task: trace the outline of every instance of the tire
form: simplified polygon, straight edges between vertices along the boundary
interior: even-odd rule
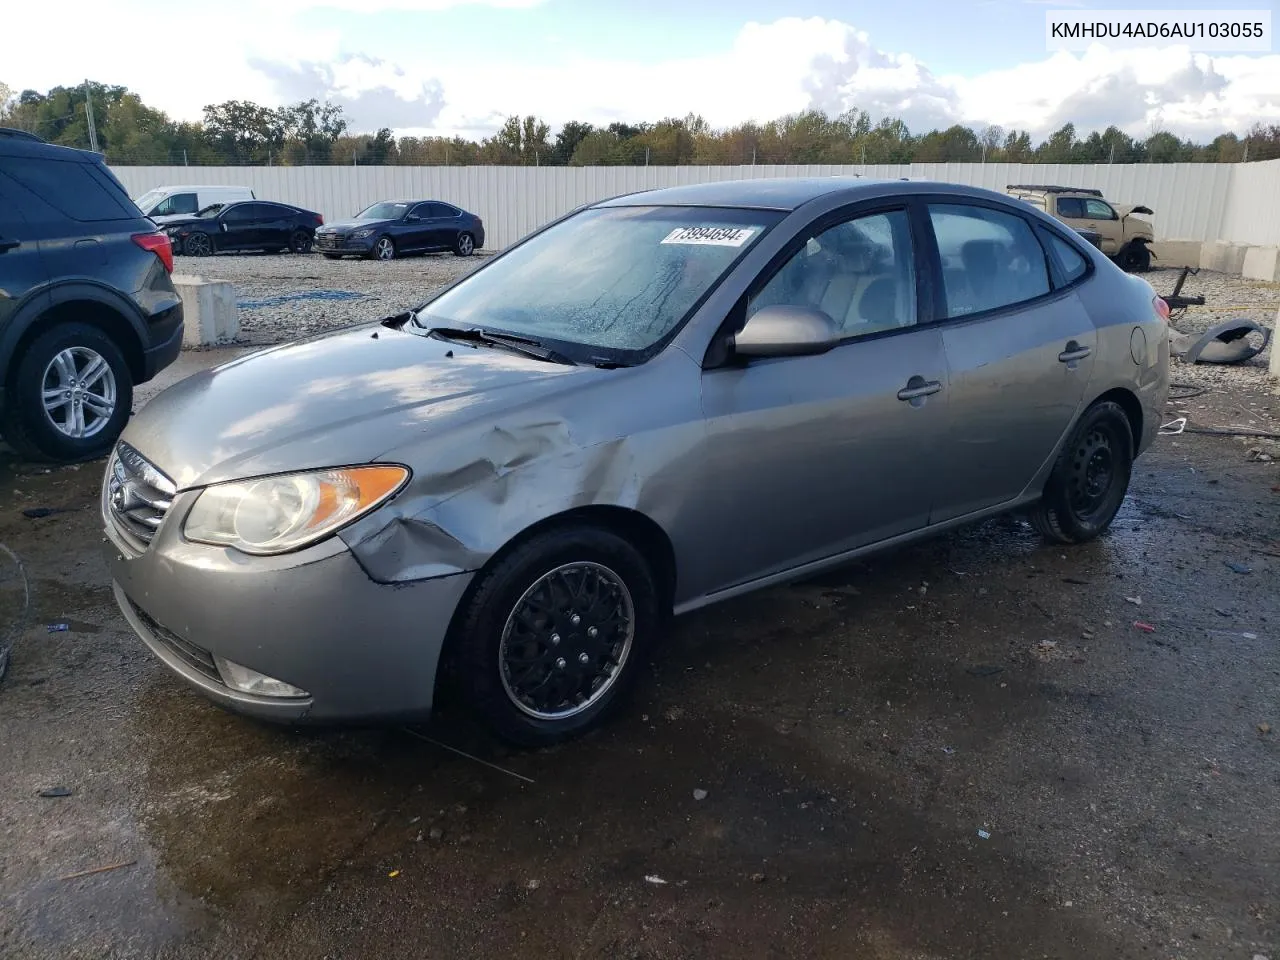
[[[464,257],[469,256],[473,253],[475,248],[474,241],[474,237],[469,233],[464,231],[459,233],[454,246],[454,251],[456,255]]]
[[[96,459],[109,453],[131,414],[133,391],[132,375],[120,347],[97,326],[73,322],[60,324],[40,335],[24,350],[9,382],[0,433],[18,453],[29,459],[73,463]],[[68,402],[47,411],[43,394],[53,394],[57,389],[68,395]],[[85,433],[74,437],[77,407]]]
[[[1136,273],[1149,272],[1151,265],[1151,251],[1146,244],[1134,242],[1128,245],[1121,253],[1118,259],[1118,265],[1127,272]]]
[[[572,739],[603,722],[624,700],[641,669],[644,653],[661,627],[661,594],[652,570],[638,550],[625,539],[601,528],[574,526],[538,534],[509,553],[477,580],[457,620],[451,644],[461,692],[480,722],[501,740],[522,747],[544,746]],[[580,683],[583,702],[572,704],[562,697],[557,708],[539,699],[550,693],[545,684],[557,676]],[[612,584],[590,604],[584,595],[572,613],[568,593],[579,581]],[[613,641],[580,629],[595,618],[603,629],[610,609],[622,613],[618,626],[604,631]],[[588,679],[592,659],[606,655],[620,661],[608,675],[597,671]],[[535,674],[527,680],[504,659],[504,653],[518,660],[532,658],[527,669]],[[554,604],[559,624],[547,624],[543,611]],[[557,592],[543,594],[549,577]],[[529,596],[543,602],[535,609],[526,602]],[[523,612],[533,623],[519,617]]]
[[[311,251],[313,241],[312,237],[302,230],[297,230],[291,235],[288,249],[291,253],[298,254],[305,254]]]
[[[214,241],[209,234],[197,231],[187,235],[183,243],[184,252],[188,255],[197,257],[210,256],[215,252]]]
[[[323,253],[323,257],[328,260],[337,260],[341,259],[341,255],[337,254],[329,253]]]
[[[393,260],[397,254],[395,243],[389,236],[383,235],[376,240],[369,254],[370,259],[385,261]]]
[[[1031,513],[1032,526],[1048,541],[1062,543],[1082,543],[1095,539],[1109,527],[1120,508],[1128,488],[1132,470],[1134,442],[1130,425],[1124,410],[1115,402],[1103,401],[1088,408],[1080,419],[1060,454],[1040,502]]]

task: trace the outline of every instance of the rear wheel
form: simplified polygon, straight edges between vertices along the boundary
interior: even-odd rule
[[[541,533],[515,549],[479,580],[457,624],[457,663],[466,698],[483,723],[500,738],[521,746],[544,746],[575,737],[598,724],[623,701],[640,668],[644,652],[660,626],[660,593],[653,572],[639,551],[626,540],[608,531],[589,527],[573,527]]]
[[[472,254],[475,248],[474,239],[470,233],[462,232],[458,236],[455,245],[455,253],[459,256],[468,256]]]
[[[1082,543],[1096,538],[1110,526],[1124,499],[1130,481],[1134,452],[1134,440],[1127,416],[1117,403],[1105,400],[1090,407],[1081,418],[1061,452],[1040,502],[1031,513],[1032,525],[1048,540],[1065,543]]]
[[[291,253],[298,254],[304,254],[310,252],[312,245],[312,237],[305,231],[301,230],[297,230],[290,237],[289,249]]]
[[[80,323],[63,323],[47,331],[26,347],[9,384],[0,433],[23,457],[71,463],[97,458],[107,454],[127,422],[132,406],[132,377],[120,347],[98,327]]]

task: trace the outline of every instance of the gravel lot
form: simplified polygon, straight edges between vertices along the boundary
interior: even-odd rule
[[[222,256],[206,260],[180,256],[175,262],[175,273],[232,281],[236,286],[240,302],[241,342],[250,345],[269,345],[344,326],[380,319],[420,302],[429,292],[480,265],[488,254],[481,253],[465,259],[451,254],[428,255],[386,262],[345,259],[331,262],[318,255],[256,255]]]

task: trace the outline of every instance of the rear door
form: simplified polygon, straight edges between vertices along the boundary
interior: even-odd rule
[[[6,183],[4,175],[0,173],[0,340],[17,310],[37,290],[36,296],[44,296],[43,290],[48,278],[36,238],[20,207],[19,193]]]
[[[292,233],[299,218],[297,209],[280,204],[258,202],[251,205],[257,208],[255,220],[257,227],[258,242],[265,248],[270,249],[287,247]]]
[[[941,272],[939,322],[949,373],[949,396],[943,468],[946,477],[930,520],[936,523],[1016,500],[1052,455],[1080,406],[1093,370],[1097,338],[1095,326],[1077,296],[1076,285],[1089,273],[1088,263],[1075,246],[1056,234],[1005,208],[947,199],[926,204]]]
[[[451,249],[455,244],[460,221],[456,215],[457,211],[449,205],[439,202],[433,202],[429,205],[431,209],[431,227],[429,235],[429,245],[435,249]]]

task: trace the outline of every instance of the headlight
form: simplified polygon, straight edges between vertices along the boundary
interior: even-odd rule
[[[410,475],[407,469],[393,464],[325,470],[213,485],[201,492],[185,521],[184,533],[188,540],[219,546],[228,546],[249,554],[268,555],[289,552],[327,537],[346,524],[377,507],[401,489]]]
[[[371,228],[356,230],[352,235],[352,239],[365,239],[372,235],[375,231]]]

